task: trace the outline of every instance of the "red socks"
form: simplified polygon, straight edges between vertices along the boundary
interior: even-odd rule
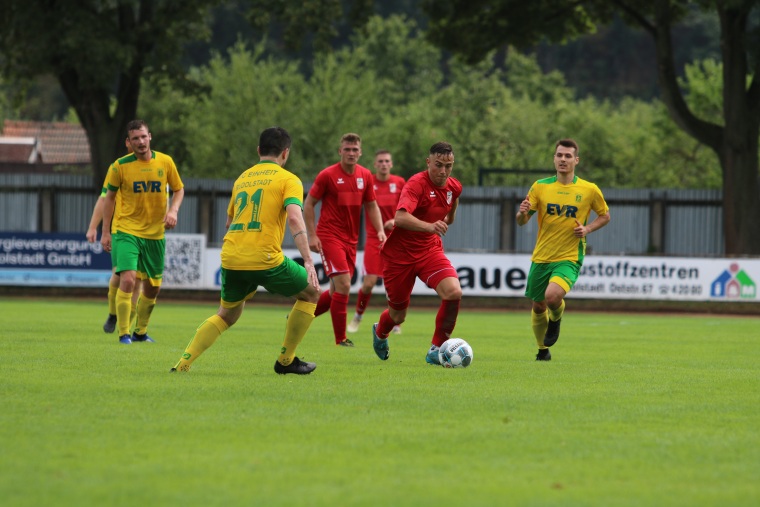
[[[347,311],[349,296],[335,292],[332,295],[331,302],[329,307],[333,326],[336,344],[341,342],[346,339]],[[322,297],[320,297],[320,304],[322,300]],[[319,309],[319,302],[317,307]]]
[[[369,301],[372,295],[372,292],[366,294],[360,289],[358,292],[356,309],[356,313],[362,316],[367,307]]]
[[[439,347],[449,338],[450,338],[456,324],[460,304],[460,300],[442,300],[436,318],[436,326],[432,341],[432,344]]]

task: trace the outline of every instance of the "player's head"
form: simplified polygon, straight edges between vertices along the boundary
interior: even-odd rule
[[[264,157],[278,157],[282,155],[287,159],[292,142],[291,135],[282,127],[275,126],[266,129],[261,132],[258,147],[259,156]],[[284,153],[287,149],[288,153]]]
[[[554,161],[555,168],[558,173],[565,174],[569,174],[574,173],[575,168],[579,161],[579,148],[577,143],[572,139],[561,139],[555,144]]]
[[[391,153],[387,150],[380,150],[376,152],[374,162],[374,167],[376,171],[376,175],[382,178],[386,178],[390,173],[393,166],[392,157]]]
[[[361,155],[361,139],[359,135],[354,133],[347,133],[342,136],[339,151],[341,165],[344,167],[352,167],[356,165]]]
[[[142,120],[136,119],[129,122],[126,127],[126,142],[127,148],[136,154],[140,158],[150,157],[151,152],[150,147],[151,135],[147,123]]]
[[[439,187],[444,187],[453,169],[454,159],[453,147],[447,142],[442,141],[432,145],[429,151],[429,155],[426,160],[428,175],[435,185]]]

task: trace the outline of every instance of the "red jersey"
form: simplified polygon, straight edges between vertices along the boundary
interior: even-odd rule
[[[454,178],[448,177],[445,187],[438,187],[433,184],[428,175],[427,170],[413,175],[406,183],[401,194],[396,210],[404,210],[420,220],[431,223],[444,219],[462,192],[462,184]],[[413,261],[425,258],[431,251],[443,251],[442,239],[437,234],[412,231],[395,226],[383,247],[382,253],[396,260],[405,259]]]
[[[381,215],[381,220],[383,224],[394,217],[402,190],[405,184],[404,178],[400,176],[390,174],[388,180],[384,181],[377,180],[374,174],[372,180],[377,202]],[[367,242],[372,241],[377,242],[377,232],[371,223],[369,219],[366,219],[366,226]]]
[[[349,174],[344,171],[339,162],[322,170],[317,176],[308,194],[321,201],[320,215],[316,228],[316,232],[322,242],[326,239],[356,245],[359,238],[362,204],[376,200],[375,194],[372,183],[372,173],[366,168],[357,164],[353,174]]]

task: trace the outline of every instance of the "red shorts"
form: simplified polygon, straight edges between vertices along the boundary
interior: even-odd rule
[[[383,278],[383,262],[380,251],[380,244],[376,241],[367,241],[365,247],[363,264],[364,268],[363,275],[373,275]]]
[[[383,278],[389,306],[396,310],[405,310],[409,305],[410,298],[417,278],[424,282],[427,286],[435,290],[438,284],[444,279],[450,277],[458,278],[456,270],[442,251],[434,251],[427,254],[425,258],[410,262],[400,263],[396,262],[383,253],[382,258],[384,263]]]
[[[356,245],[347,244],[343,242],[329,241],[322,241],[322,259],[325,271],[328,277],[331,277],[339,274],[348,273],[350,277],[353,277],[355,271],[356,251]]]

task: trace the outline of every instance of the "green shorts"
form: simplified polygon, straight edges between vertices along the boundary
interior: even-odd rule
[[[151,285],[157,287],[161,285],[164,267],[165,245],[165,239],[155,240],[142,238],[126,233],[118,232],[112,235],[112,261],[114,272],[118,274],[123,271],[136,271],[141,278],[150,280]]]
[[[542,264],[531,263],[526,286],[525,295],[534,301],[539,302],[544,301],[546,290],[550,282],[556,283],[562,287],[568,293],[577,280],[581,265],[573,261],[561,261],[553,263],[540,263]]]
[[[277,267],[267,270],[232,270],[221,267],[221,299],[224,306],[236,306],[236,304],[249,299],[254,295],[259,286],[263,286],[268,292],[289,297],[296,295],[305,289],[308,284],[308,276],[304,267],[289,258],[285,257],[283,262]]]

